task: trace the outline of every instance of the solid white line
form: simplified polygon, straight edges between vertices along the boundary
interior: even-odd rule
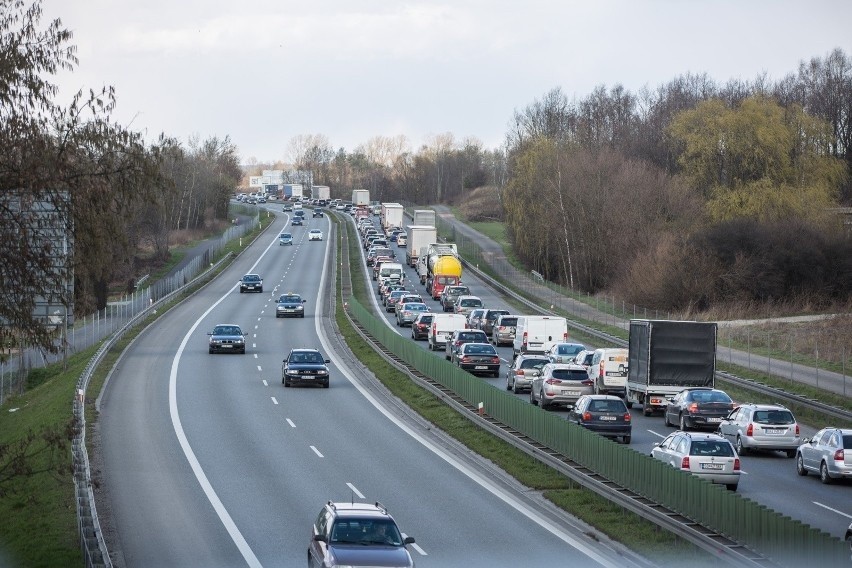
[[[271,397],[271,399],[274,405],[278,405],[279,404],[276,398],[277,397]]]
[[[287,418],[286,420],[289,425],[293,428],[296,428],[296,426],[294,422],[291,419]]]
[[[232,292],[238,288],[238,282],[203,313],[189,329],[178,348],[170,369],[169,386],[169,410],[174,431],[181,447],[194,474],[201,487],[236,546],[249,566],[260,568],[262,565],[239,530],[210,483],[190,445],[181,422],[177,406],[177,373],[182,355],[192,336],[203,320]],[[251,268],[250,271],[255,268],[274,243],[274,239]]]
[[[428,555],[416,542],[409,545],[413,548],[420,554],[423,556],[427,556]]]
[[[818,506],[826,509],[833,512],[845,517],[852,519],[852,515],[843,512],[818,502],[814,501],[813,503]]]
[[[262,380],[263,384],[268,387],[269,386],[267,380],[263,379],[265,380]]]
[[[661,437],[659,438],[664,438],[668,436],[668,434],[661,434],[649,429],[647,431],[656,436]]]
[[[361,499],[363,499],[366,497],[351,483],[347,482],[346,484],[352,491],[354,493]]]
[[[319,452],[319,451],[316,447],[311,445],[310,447],[318,457],[323,458],[324,458],[323,454]]]
[[[551,521],[500,487],[445,451],[400,420],[388,410],[348,372],[346,364],[332,352],[320,323],[322,319],[322,303],[317,302],[317,314],[314,319],[316,332],[327,355],[342,375],[380,412],[398,427],[422,445],[499,499],[547,531],[601,565],[613,568],[620,568],[620,565],[603,556],[592,546],[583,541],[581,536],[575,536],[552,525]],[[327,269],[322,272],[319,290],[324,290]],[[327,266],[330,247],[326,247],[323,267]]]

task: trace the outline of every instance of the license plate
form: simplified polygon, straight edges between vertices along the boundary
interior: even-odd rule
[[[223,344],[219,347],[224,348],[231,348],[234,346],[230,344]]]
[[[475,370],[487,370],[488,368],[487,366],[483,365],[478,365],[480,366],[475,366]]]
[[[711,423],[720,423],[722,419],[718,417],[712,417],[707,419],[707,421]]]
[[[702,469],[713,470],[720,470],[723,468],[723,464],[709,463],[703,463],[705,464],[701,464]]]
[[[779,435],[783,433],[783,429],[764,429],[764,433],[771,435]]]
[[[616,417],[612,416],[602,416],[601,415],[600,420],[607,421],[615,421],[616,419]]]
[[[450,333],[440,332],[438,334],[438,337],[444,339],[450,336]]]
[[[562,390],[562,394],[564,395],[571,396],[577,396],[581,393],[579,391],[567,390]]]

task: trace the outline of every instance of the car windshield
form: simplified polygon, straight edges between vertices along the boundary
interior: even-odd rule
[[[481,306],[482,304],[481,300],[475,299],[462,299],[459,304],[463,307],[470,307]]]
[[[732,401],[728,395],[720,391],[696,391],[692,393],[692,400],[698,402],[718,402],[731,403]]]
[[[260,280],[259,276],[255,275],[247,275],[245,276],[244,276],[243,280],[247,282],[252,282]]]
[[[279,299],[279,303],[297,303],[301,302],[301,297],[297,295],[282,295]]]
[[[389,521],[369,519],[340,519],[335,523],[331,533],[331,544],[379,544],[397,546],[402,546],[402,538],[396,525]]]
[[[493,346],[487,345],[468,345],[465,349],[465,353],[478,354],[482,354],[497,355],[496,351]]]
[[[233,326],[215,326],[213,333],[215,335],[240,335],[241,331],[239,327]]]
[[[459,340],[473,341],[477,341],[483,339],[483,335],[474,333],[466,333],[459,333]]]
[[[408,305],[404,308],[410,311],[426,311],[427,307],[425,304],[410,304]]]
[[[549,360],[543,359],[526,359],[521,362],[520,369],[531,369],[535,368],[539,369],[549,362]]]
[[[572,345],[560,345],[557,352],[561,355],[576,355],[582,350],[582,346]]]
[[[589,405],[589,411],[600,412],[627,412],[624,402],[620,400],[592,400]]]
[[[295,352],[291,357],[291,362],[296,363],[324,363],[322,356],[316,352]]]
[[[757,410],[754,414],[754,421],[761,424],[791,424],[795,422],[794,418],[790,412],[785,410]]]
[[[283,233],[279,236],[282,238],[290,238],[292,237],[290,233]]]
[[[727,441],[701,440],[696,440],[692,442],[689,453],[690,455],[699,456],[715,456],[734,457],[734,452],[733,447]]]
[[[424,315],[420,316],[418,322],[424,324],[428,324],[432,322],[433,316],[431,315]]]
[[[552,374],[553,378],[570,381],[580,381],[588,379],[588,375],[585,370],[581,369],[580,370],[568,369],[553,369]]]
[[[502,326],[516,326],[517,322],[517,318],[507,318],[505,317],[499,320],[499,325]]]

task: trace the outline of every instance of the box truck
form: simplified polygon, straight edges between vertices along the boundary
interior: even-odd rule
[[[437,241],[437,231],[434,226],[420,225],[409,225],[406,229],[407,240],[406,245],[406,263],[411,267],[415,267],[419,258],[421,249]]]

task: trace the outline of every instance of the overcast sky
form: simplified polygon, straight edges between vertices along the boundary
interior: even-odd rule
[[[333,147],[350,151],[373,136],[405,135],[415,150],[433,135],[450,132],[459,140],[472,135],[489,148],[500,147],[512,115],[558,85],[569,98],[584,99],[596,86],[621,84],[634,93],[644,86],[654,88],[684,73],[706,73],[719,83],[732,78],[751,80],[764,71],[774,81],[797,69],[799,61],[825,57],[835,47],[852,57],[852,1],[844,0],[523,0],[369,1],[347,0],[44,0],[45,20],[59,17],[73,33],[80,63],[74,73],[57,76],[65,101],[77,90],[113,85],[118,93],[115,120],[154,139],[161,132],[185,142],[191,137],[231,136],[244,162],[252,156],[262,162],[284,159],[290,138],[302,134],[324,134]]]

